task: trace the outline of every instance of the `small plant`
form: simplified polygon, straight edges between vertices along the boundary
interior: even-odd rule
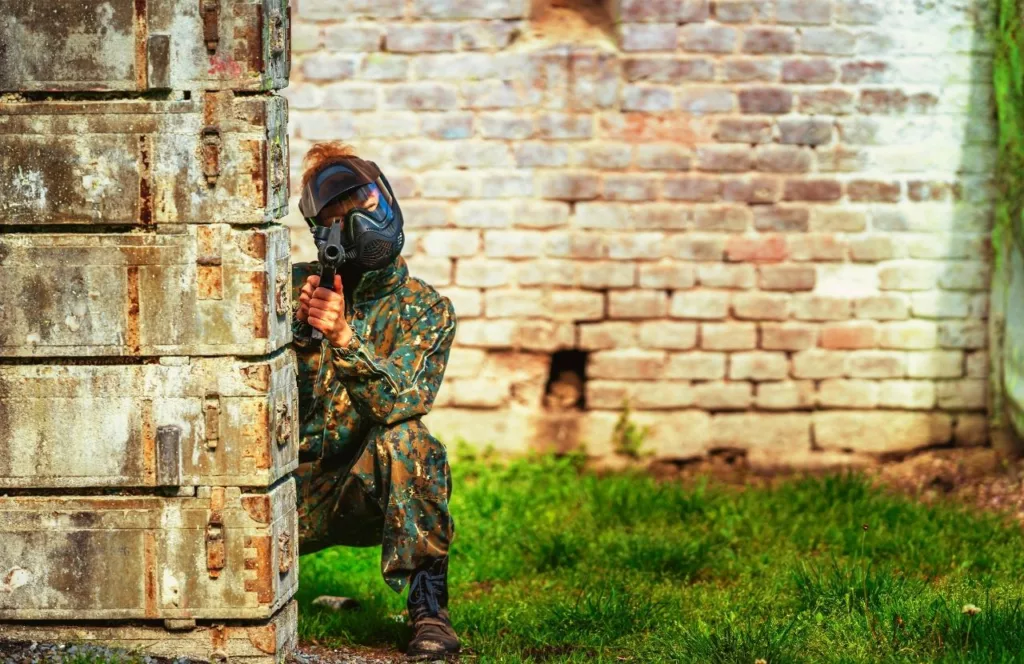
[[[645,441],[650,432],[650,427],[646,426],[641,428],[630,419],[631,411],[628,399],[623,401],[623,410],[616,424],[613,434],[613,448],[616,453],[635,459],[641,458],[644,454],[642,450]]]

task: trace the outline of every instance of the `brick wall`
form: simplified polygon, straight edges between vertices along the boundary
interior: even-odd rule
[[[461,322],[446,381],[429,422],[438,435],[514,450],[584,443],[594,453],[610,452],[615,421],[628,398],[636,423],[651,426],[646,446],[664,457],[691,458],[724,448],[745,450],[753,463],[831,464],[943,443],[980,444],[986,440],[986,325],[994,137],[988,32],[993,9],[977,0],[623,0],[608,7],[609,24],[564,8],[540,14],[523,0],[299,0],[293,34],[295,65],[290,88],[293,185],[306,147],[320,139],[346,139],[388,171],[407,212],[410,268],[452,298]],[[554,352],[560,365],[585,369],[585,407],[573,408],[572,384],[557,381],[555,395],[545,398]],[[291,217],[296,260],[310,259],[312,245],[300,219]]]

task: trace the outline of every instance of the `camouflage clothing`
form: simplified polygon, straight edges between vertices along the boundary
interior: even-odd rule
[[[455,329],[455,316],[450,301],[421,280],[409,277],[405,261],[400,256],[387,268],[367,273],[346,301],[346,316],[355,336],[343,350],[305,336],[310,329],[294,319],[294,349],[298,358],[301,425],[299,483],[300,552],[305,554],[333,545],[366,546],[382,544],[382,572],[388,584],[400,593],[414,570],[430,560],[446,556],[455,527],[447,509],[451,483],[445,448],[428,431],[419,419],[429,411],[444,374]],[[320,273],[317,263],[295,263],[292,275],[294,311],[298,308],[298,295],[308,276]]]

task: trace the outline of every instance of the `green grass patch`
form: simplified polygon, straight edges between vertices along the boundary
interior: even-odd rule
[[[1024,662],[1024,548],[1019,528],[1001,516],[951,504],[929,506],[881,491],[856,473],[788,480],[769,488],[740,489],[705,481],[692,486],[658,482],[640,473],[601,478],[581,470],[577,460],[545,457],[499,465],[477,460],[456,463],[452,509],[457,525],[451,565],[452,622],[480,662],[756,662]],[[409,635],[403,617],[404,599],[386,588],[379,573],[379,549],[333,549],[301,559],[301,638],[329,645],[401,646]],[[310,605],[320,593],[355,597],[365,605],[361,612],[337,614]],[[962,613],[966,604],[978,605],[980,614]]]

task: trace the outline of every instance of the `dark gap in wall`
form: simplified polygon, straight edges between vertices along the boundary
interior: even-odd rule
[[[588,352],[573,349],[557,351],[552,356],[549,375],[545,389],[544,405],[548,410],[561,411],[585,408],[585,395],[586,367]]]

